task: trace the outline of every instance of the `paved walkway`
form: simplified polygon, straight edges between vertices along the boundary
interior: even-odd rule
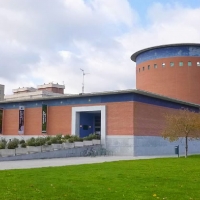
[[[37,168],[55,166],[62,166],[73,165],[86,164],[99,163],[116,161],[125,160],[131,160],[144,159],[148,159],[159,158],[159,156],[149,156],[147,157],[143,156],[139,157],[127,156],[103,156],[99,157],[75,157],[65,158],[47,159],[31,160],[11,161],[4,161],[0,162],[0,170],[13,169],[18,169]],[[164,157],[173,157],[171,156],[161,156]]]

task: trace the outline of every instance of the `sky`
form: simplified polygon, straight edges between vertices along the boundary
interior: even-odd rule
[[[20,87],[36,87],[45,83],[52,83],[65,84],[65,94],[72,94],[81,93],[82,87],[82,71],[79,69],[84,69],[85,73],[84,89],[84,93],[109,91],[114,90],[135,89],[135,63],[129,58],[133,53],[144,48],[159,45],[175,43],[200,43],[200,0],[94,0],[0,0],[0,84],[5,85],[5,95],[12,94],[12,89],[16,89]]]

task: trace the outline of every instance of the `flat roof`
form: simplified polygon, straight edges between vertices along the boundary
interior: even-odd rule
[[[150,50],[162,48],[169,47],[185,46],[196,46],[200,47],[200,43],[177,43],[175,44],[168,44],[156,46],[151,47],[143,49],[138,51],[133,54],[132,53],[131,60],[135,62],[136,62],[136,59],[138,55],[142,53]]]
[[[164,100],[177,103],[191,106],[199,108],[200,106],[199,104],[195,104],[190,102],[186,102],[178,99],[172,98],[154,93],[149,92],[147,91],[135,89],[130,89],[126,90],[122,90],[110,91],[99,92],[89,93],[85,93],[66,95],[50,97],[43,97],[31,99],[24,99],[8,100],[0,101],[0,104],[12,103],[19,102],[29,102],[46,100],[63,99],[78,98],[96,96],[108,95],[117,94],[124,94],[131,93],[140,94],[146,96]]]

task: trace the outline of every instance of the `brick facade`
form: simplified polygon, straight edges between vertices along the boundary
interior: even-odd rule
[[[18,121],[19,115],[19,110],[17,109],[10,109],[8,110],[4,110],[3,119],[3,135],[17,135],[18,133],[18,129],[19,119]]]
[[[133,135],[133,102],[117,102],[115,103],[106,103],[107,117],[106,125],[107,135]],[[76,105],[71,106],[48,106],[47,130],[47,135],[66,134],[71,134],[71,123],[72,107],[76,107]],[[42,135],[42,110],[41,106],[36,108],[25,108],[25,126],[24,135]],[[8,109],[4,110],[3,129],[3,134],[8,135],[18,135],[18,119],[19,109]],[[83,106],[93,106],[98,104],[93,104],[91,105],[80,105]],[[101,103],[97,105],[102,105]]]
[[[137,73],[136,78],[136,85],[137,89],[139,89],[155,93],[189,102],[200,104],[200,92],[197,86],[200,84],[200,67],[197,66],[197,62],[200,61],[199,57],[177,57],[175,58],[166,58],[151,60],[138,64],[136,68]],[[174,67],[170,67],[170,62],[174,62]],[[179,61],[183,62],[183,66],[179,66]],[[192,62],[192,66],[188,66],[188,61]],[[157,64],[157,68],[154,68],[154,64]],[[163,68],[162,63],[166,63]],[[148,70],[148,66],[151,68]],[[144,71],[143,69],[144,66]],[[140,68],[140,73],[139,71]]]
[[[176,110],[175,109],[158,106],[137,102],[135,102],[134,105],[134,135],[137,136],[161,136],[161,133],[164,128],[165,124],[165,120],[164,115],[168,113],[176,112]]]

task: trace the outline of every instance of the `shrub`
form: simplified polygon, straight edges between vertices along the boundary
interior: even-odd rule
[[[87,140],[91,141],[93,138],[89,136],[83,138],[84,142],[86,140],[89,141]]]
[[[53,143],[51,141],[47,141],[47,145],[51,145]]]
[[[51,140],[51,136],[47,136],[46,138],[45,136],[45,140],[46,142]]]
[[[31,137],[33,138],[28,139],[26,142],[27,146],[35,146],[35,138]]]
[[[78,138],[77,141],[82,142],[83,142],[83,138]]]
[[[100,139],[100,135],[98,134],[92,133],[94,134],[90,134],[88,137],[90,140],[95,139]]]
[[[19,144],[24,144],[25,142],[25,140],[23,139],[19,141]]]
[[[83,141],[83,138],[81,138],[77,136],[73,136],[70,138],[73,138],[74,142],[77,141]]]
[[[21,146],[21,148],[26,148],[26,143],[22,143]]]
[[[52,137],[51,140],[52,144],[58,144],[59,142],[58,143],[58,138],[56,137]]]
[[[55,136],[57,139],[57,140],[61,140],[62,136],[62,134],[59,134]]]
[[[10,149],[14,149],[18,147],[18,143],[17,145],[15,141],[9,141],[7,145],[7,148]]]
[[[18,147],[19,141],[19,139],[15,138],[11,141],[16,145],[14,146]]]
[[[7,142],[3,137],[0,141],[0,149],[5,149],[6,147]]]
[[[69,143],[73,143],[74,142],[74,138],[70,137],[72,138],[69,138],[68,141]]]
[[[0,142],[0,149],[5,149],[6,145],[7,144],[1,141]]]
[[[45,138],[41,137],[39,137],[35,139],[36,146],[40,146],[44,145],[46,141]]]
[[[72,137],[70,135],[66,135],[65,134],[64,139],[68,139],[67,140]]]

